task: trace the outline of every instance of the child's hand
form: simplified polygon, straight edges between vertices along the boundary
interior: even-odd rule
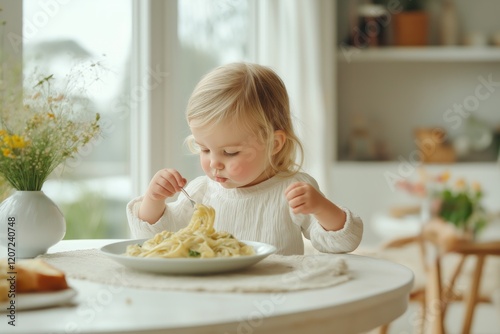
[[[315,214],[320,209],[322,204],[325,199],[322,194],[317,191],[313,186],[307,183],[301,182],[296,182],[289,185],[285,191],[285,196],[288,201],[289,205],[293,210],[293,213],[298,214]]]
[[[344,227],[346,219],[346,215],[344,211],[333,203],[331,202],[310,184],[302,182],[294,182],[285,191],[286,198],[294,214],[313,214],[323,228],[328,231],[334,231],[342,229]]]
[[[172,196],[181,190],[181,189],[187,182],[176,169],[162,169],[155,174],[150,183],[146,192],[145,196],[154,201],[163,200],[167,198]]]
[[[180,191],[182,187],[187,183],[186,179],[182,177],[178,171],[174,169],[162,169],[155,174],[149,184],[138,212],[138,217],[143,220],[153,225],[162,215],[166,208],[165,199],[172,196],[176,193]]]

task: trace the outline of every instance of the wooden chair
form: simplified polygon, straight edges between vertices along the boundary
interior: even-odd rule
[[[380,249],[375,256],[387,259],[404,265],[410,268],[415,274],[414,286],[410,294],[410,301],[418,302],[421,307],[421,314],[419,327],[422,333],[423,328],[426,304],[425,301],[426,293],[425,286],[426,274],[427,270],[425,261],[422,260],[426,257],[426,251],[424,245],[420,236],[409,236],[391,240],[381,245]],[[412,261],[408,261],[408,257],[400,257],[400,250],[411,247],[408,253],[413,255],[412,257]],[[384,334],[388,333],[390,324],[385,324],[379,328],[379,333]]]
[[[466,239],[454,238],[446,231],[449,227],[446,223],[438,221],[428,223],[424,226],[422,234],[422,239],[427,242],[431,243],[435,248],[435,255],[428,259],[428,284],[426,290],[426,309],[431,311],[426,312],[426,324],[431,328],[433,334],[441,334],[445,333],[444,322],[447,306],[451,300],[450,296],[457,278],[461,272],[466,258],[471,256],[476,258],[475,267],[469,285],[467,293],[462,297],[465,302],[465,314],[463,322],[462,333],[466,334],[470,333],[475,309],[478,302],[491,302],[491,298],[479,298],[479,291],[485,260],[487,256],[500,256],[500,241],[478,242]],[[458,254],[462,257],[448,285],[443,285],[442,271],[442,267],[444,256],[451,253]]]
[[[357,254],[382,258],[403,264],[411,269],[415,275],[414,288],[410,295],[410,301],[419,302],[421,309],[418,326],[418,330],[421,334],[428,328],[433,328],[432,333],[444,333],[443,323],[447,307],[450,302],[465,301],[467,306],[466,316],[464,322],[464,333],[469,333],[474,311],[474,306],[479,302],[492,302],[489,298],[479,297],[479,284],[485,256],[495,254],[500,251],[500,241],[494,243],[472,244],[468,242],[462,242],[458,244],[451,243],[452,238],[446,238],[450,233],[441,233],[437,235],[442,238],[436,238],[436,234],[430,233],[430,229],[424,229],[425,233],[419,235],[399,238],[385,243],[377,251],[359,251]],[[480,256],[470,277],[464,272],[466,268],[466,260],[469,255]],[[465,292],[457,291],[456,284],[459,278],[466,279],[468,287]],[[379,327],[379,334],[388,334],[390,324]],[[441,331],[434,329],[440,327]],[[435,306],[438,300],[438,307]]]

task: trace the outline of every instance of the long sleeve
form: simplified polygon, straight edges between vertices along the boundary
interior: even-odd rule
[[[135,198],[127,204],[127,216],[130,230],[133,238],[149,238],[160,232],[165,230],[172,231],[176,231],[184,227],[188,224],[193,211],[189,206],[191,205],[180,200],[172,203],[167,203],[167,208],[164,214],[156,223],[152,224],[142,220],[138,217],[138,213],[143,197]]]
[[[304,254],[304,248],[303,237],[310,239],[313,247],[322,252],[333,253],[341,253],[353,251],[361,241],[363,226],[361,219],[346,209],[346,222],[344,228],[338,231],[325,231],[313,215],[296,215],[292,213],[284,194],[285,189],[293,182],[301,181],[310,183],[318,189],[316,181],[306,173],[299,173],[291,177],[276,176],[252,187],[227,189],[205,176],[200,177],[192,181],[187,185],[186,190],[200,203],[214,208],[216,213],[214,227],[217,231],[230,233],[238,239],[243,241],[247,240],[267,243],[276,246],[278,254],[287,255]],[[142,198],[132,200],[127,206],[127,215],[133,238],[148,238],[163,230],[176,231],[184,227],[189,223],[193,210],[191,205],[181,193],[174,203],[167,203],[167,208],[163,216],[154,224],[149,224],[139,219],[137,215]]]
[[[345,253],[354,251],[359,245],[361,241],[363,233],[363,223],[360,217],[353,214],[348,208],[340,207],[346,214],[346,220],[343,228],[337,231],[328,231],[323,228],[313,215],[295,215],[290,208],[290,215],[295,223],[301,226],[304,237],[310,240],[313,247],[320,252],[329,253]],[[306,182],[310,184],[320,191],[319,187],[314,178],[304,173],[299,173],[294,181]]]
[[[346,221],[344,226],[341,230],[335,231],[326,231],[317,221],[310,225],[309,232],[311,243],[313,247],[321,252],[330,253],[345,253],[354,251],[359,245],[361,241],[363,233],[363,224],[361,218],[353,214],[350,210],[341,207],[346,214]]]

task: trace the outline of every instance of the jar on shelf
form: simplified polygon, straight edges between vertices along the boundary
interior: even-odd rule
[[[388,20],[388,13],[384,6],[372,4],[364,4],[357,7],[358,25],[353,30],[352,37],[352,45],[359,48],[375,47],[385,45],[387,44],[386,31]]]
[[[440,44],[446,46],[459,45],[459,33],[458,18],[456,8],[454,2],[451,0],[443,0],[441,12],[440,17]]]

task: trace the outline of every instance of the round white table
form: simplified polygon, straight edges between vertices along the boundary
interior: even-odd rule
[[[345,259],[353,279],[328,288],[282,293],[217,293],[137,289],[105,285],[77,279],[68,279],[69,285],[78,292],[71,305],[34,310],[17,311],[16,328],[9,325],[5,314],[1,314],[0,333],[185,333],[193,334],[202,333],[340,333],[344,334],[365,332],[395,319],[406,311],[413,280],[413,273],[404,266],[383,260],[356,255],[344,254]],[[48,253],[95,248],[119,240],[64,240],[50,249]]]

